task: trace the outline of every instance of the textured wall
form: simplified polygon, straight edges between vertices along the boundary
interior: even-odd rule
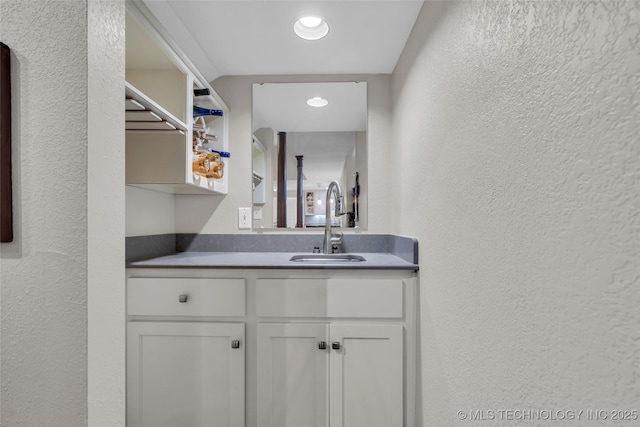
[[[640,3],[614,1],[592,2],[557,1],[551,2],[493,1],[485,2],[427,2],[393,76],[393,140],[397,147],[393,170],[410,172],[396,175],[393,198],[395,232],[415,236],[420,240],[423,425],[444,426],[479,424],[458,419],[457,411],[517,409],[563,410],[640,409],[640,267],[640,143]],[[514,421],[501,421],[498,412],[492,425],[520,425]],[[532,421],[526,425],[545,425],[554,423]],[[582,420],[581,425],[600,425]]]
[[[390,75],[349,75],[313,76],[229,76],[218,78],[212,83],[214,88],[231,108],[229,138],[231,155],[229,171],[229,194],[225,196],[194,196],[184,195],[176,196],[175,213],[177,233],[238,233],[238,207],[252,207],[251,160],[252,156],[251,145],[252,84],[256,82],[302,82],[366,80],[368,84],[368,149],[369,187],[368,203],[369,209],[368,228],[369,232],[382,233],[389,232],[391,227],[391,212],[387,197],[391,190],[388,164],[391,142],[390,116]]]
[[[125,62],[125,0],[88,0],[88,160],[89,164],[88,199],[88,350],[87,383],[88,425],[92,427],[123,427],[125,423],[125,283],[124,273],[125,196],[124,111],[123,107]]]
[[[16,241],[0,246],[1,330],[1,365],[2,371],[1,400],[2,426],[39,427],[66,427],[86,425],[87,409],[87,102],[87,6],[85,1],[4,1],[0,1],[0,39],[12,48],[12,81],[14,194]]]

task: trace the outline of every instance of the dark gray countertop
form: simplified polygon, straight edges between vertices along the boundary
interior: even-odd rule
[[[311,254],[314,247],[322,248],[323,234],[216,234],[176,234],[127,237],[127,268],[220,268],[283,269],[344,269],[413,270],[418,271],[418,243],[416,239],[401,236],[368,234],[344,235],[340,252],[362,255],[367,261],[359,262],[338,262],[334,263],[298,262],[289,261],[292,255]]]
[[[375,253],[369,252],[356,254],[362,256],[367,260],[360,262],[337,262],[333,263],[299,262],[290,261],[290,257],[301,253],[285,252],[180,252],[174,254],[166,255],[138,261],[132,261],[127,264],[127,268],[215,268],[219,269],[227,268],[262,269],[305,269],[376,270],[418,270],[418,265],[407,261],[390,253]]]

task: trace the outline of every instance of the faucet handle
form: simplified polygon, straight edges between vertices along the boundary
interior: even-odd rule
[[[339,247],[342,243],[343,234],[342,232],[338,232],[336,233],[332,233],[330,237],[331,253],[340,253],[340,249]]]
[[[338,196],[340,197],[336,197],[335,216],[336,216],[338,217],[347,213],[344,210],[344,197],[342,196]]]

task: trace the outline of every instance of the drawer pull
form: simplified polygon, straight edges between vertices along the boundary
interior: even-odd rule
[[[183,295],[179,295],[179,303],[186,303],[188,300],[188,295],[186,294],[181,294]]]
[[[320,341],[318,344],[318,348],[321,350],[326,350],[327,348],[327,343],[324,341]]]
[[[340,350],[341,346],[340,342],[334,341],[336,342],[332,342],[332,349],[335,350]]]
[[[232,349],[236,349],[240,348],[240,341],[238,340],[233,340],[231,343],[231,347]]]

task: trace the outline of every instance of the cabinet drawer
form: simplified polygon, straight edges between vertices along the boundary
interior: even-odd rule
[[[183,278],[129,278],[127,288],[127,314],[132,315],[155,315],[162,316],[166,315],[187,316],[244,316],[246,311],[245,304],[245,279],[205,279]]]
[[[258,279],[256,285],[256,303],[257,315],[263,317],[330,317],[353,318],[367,317],[380,318],[401,318],[403,314],[403,281],[399,279]]]

